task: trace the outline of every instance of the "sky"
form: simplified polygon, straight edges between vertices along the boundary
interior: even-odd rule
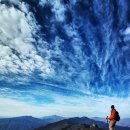
[[[102,1],[94,0],[90,1],[88,0],[84,1],[78,0],[52,0],[54,1],[46,0],[0,0],[0,116],[8,117],[29,115],[37,117],[41,117],[51,115],[58,115],[68,117],[78,116],[99,117],[106,117],[110,112],[110,107],[113,103],[119,112],[121,117],[130,117],[130,113],[126,110],[130,107],[129,101],[130,103],[130,22],[129,11],[130,2],[127,0],[121,1],[123,0],[114,1],[108,0]]]

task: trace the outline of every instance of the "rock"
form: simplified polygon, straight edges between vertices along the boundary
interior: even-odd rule
[[[89,128],[98,128],[97,124],[93,124],[89,126],[91,127]]]

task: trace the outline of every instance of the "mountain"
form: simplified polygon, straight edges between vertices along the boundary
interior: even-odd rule
[[[61,120],[66,119],[64,117],[55,115],[51,115],[53,116],[46,116],[41,118],[41,119],[46,121],[50,123],[56,122]]]
[[[92,117],[91,119],[98,121],[100,121],[107,122],[105,118],[99,117]]]
[[[32,117],[33,116],[20,116],[22,117],[7,118],[1,118],[0,121],[0,130],[31,130],[38,127],[43,126],[49,123],[44,120]]]
[[[118,125],[123,126],[129,126],[130,128],[130,118],[123,118],[125,119],[121,119],[118,124]]]
[[[48,116],[40,118],[36,118],[31,116],[25,116],[9,118],[1,118],[0,121],[0,130],[80,130],[78,129],[87,130],[104,130],[102,129],[108,130],[108,124],[104,122],[96,120],[101,118],[96,118],[92,119],[85,117],[78,118],[80,117],[78,117],[65,119],[65,118],[60,116],[54,115],[51,116]],[[117,126],[115,127],[119,130],[130,130],[130,128],[129,127],[125,127]],[[127,124],[129,123],[129,118],[127,119],[122,119],[122,123]],[[98,126],[100,128],[94,127],[95,128],[90,128],[92,124],[94,124]],[[123,126],[125,126],[124,124]]]
[[[35,130],[77,130],[81,129],[86,130],[92,129],[90,130],[98,130],[103,129],[108,130],[108,124],[100,121],[96,121],[92,119],[86,118],[88,117],[84,117],[78,118],[80,117],[76,117],[74,118],[64,119],[64,120],[54,123],[49,124],[45,126],[34,129]],[[119,130],[130,130],[130,128],[128,127],[123,127],[117,126],[115,127]],[[97,125],[100,129],[96,128],[88,128],[93,124]]]
[[[120,119],[119,123],[118,121],[117,124],[117,125],[126,127],[130,126],[130,118],[122,118],[124,119]],[[97,117],[92,117],[94,118],[90,118],[96,120],[97,121],[101,121],[106,122],[106,119],[105,118]]]

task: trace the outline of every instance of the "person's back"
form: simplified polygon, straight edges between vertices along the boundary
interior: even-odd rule
[[[116,110],[114,106],[115,105],[111,105],[111,113],[109,117],[106,118],[109,119],[110,123],[109,121],[109,130],[115,130],[116,118]]]

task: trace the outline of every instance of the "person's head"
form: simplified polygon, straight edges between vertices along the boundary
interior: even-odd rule
[[[111,109],[114,109],[116,107],[113,105],[111,105]]]

